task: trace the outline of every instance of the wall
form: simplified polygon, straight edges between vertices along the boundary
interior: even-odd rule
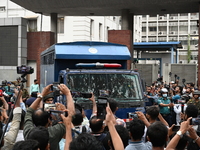
[[[130,30],[109,30],[108,33],[108,42],[120,44],[125,45],[127,46],[131,54],[133,51],[133,45],[132,34]],[[127,69],[131,69],[131,60],[128,60],[127,63]]]
[[[28,43],[27,51],[28,55],[27,60],[30,61],[36,61],[36,68],[34,68],[36,72],[35,71],[36,75],[35,77],[40,81],[40,53],[49,47],[54,44],[54,33],[52,32],[28,32],[27,35],[27,45]]]
[[[0,18],[0,28],[8,26],[9,27],[17,27],[18,34],[17,32],[16,40],[11,37],[8,37],[13,35],[11,34],[7,34],[7,36],[1,37],[0,38],[4,38],[4,41],[7,40],[6,50],[8,47],[10,47],[9,52],[12,57],[12,54],[16,53],[17,50],[17,59],[16,63],[11,66],[0,65],[0,81],[4,80],[13,81],[17,79],[15,78],[19,76],[18,74],[17,76],[16,66],[26,65],[27,61],[27,39],[26,24],[26,20],[22,18]],[[11,40],[17,41],[17,46],[14,50],[12,47],[12,42]],[[5,50],[5,49],[2,48],[4,47],[1,47],[0,52],[6,51]],[[3,42],[3,40],[0,40],[0,42]],[[4,61],[9,61],[9,59],[8,59]],[[0,35],[4,35],[2,34],[0,33]],[[15,52],[11,52],[14,51],[16,51]],[[4,54],[0,55],[1,56]],[[4,32],[3,30],[2,32]]]

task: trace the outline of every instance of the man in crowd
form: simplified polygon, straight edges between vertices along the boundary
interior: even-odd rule
[[[36,92],[40,93],[40,88],[39,87],[38,80],[36,78],[34,81],[34,84],[31,84],[30,91],[30,95],[32,92]]]
[[[51,89],[52,83],[44,88],[42,93],[38,95],[38,97],[31,105],[27,110],[26,117],[25,115],[24,131],[24,135],[25,139],[27,139],[32,129],[36,126],[41,126],[48,127],[49,137],[50,149],[53,150],[59,150],[59,143],[65,133],[65,127],[63,123],[59,123],[53,126],[48,126],[51,124],[50,117],[49,113],[41,109],[38,109],[39,104],[42,102],[42,98],[51,93],[50,87]],[[59,84],[58,87],[66,97],[67,101],[67,108],[70,113],[74,114],[75,111],[74,106],[73,100],[71,94],[71,93],[67,86],[63,84]]]
[[[197,107],[199,111],[198,110],[198,115],[200,115],[200,100],[199,99],[200,95],[200,91],[194,91],[193,96],[194,97],[187,102],[188,105],[192,104],[196,106]]]
[[[150,142],[143,143],[142,138],[144,134],[145,124],[144,125],[143,121],[140,120],[136,118],[134,119],[130,122],[130,126],[129,126],[131,141],[127,147],[126,146],[125,150],[137,150],[141,149],[150,150],[152,149],[152,146]]]
[[[166,88],[162,88],[161,91],[162,97],[159,98],[158,103],[160,109],[160,113],[167,122],[169,125],[170,127],[172,124],[172,118],[170,110],[171,109],[169,108],[174,106],[173,102],[172,104],[170,100],[168,97],[168,90]]]

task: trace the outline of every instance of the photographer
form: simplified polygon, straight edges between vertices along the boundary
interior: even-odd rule
[[[61,140],[65,133],[65,127],[63,123],[59,123],[53,126],[50,126],[51,123],[50,118],[50,114],[41,109],[37,109],[39,105],[42,101],[43,100],[41,99],[53,91],[49,90],[51,89],[52,83],[44,88],[41,94],[38,94],[38,97],[31,105],[27,110],[27,113],[25,118],[24,129],[24,136],[26,140],[31,130],[36,126],[43,126],[48,127],[49,137],[50,149],[53,150],[59,150],[59,141]],[[67,101],[67,108],[70,113],[74,114],[75,112],[73,100],[71,95],[70,91],[66,85],[62,84],[61,84],[57,86],[66,97]]]

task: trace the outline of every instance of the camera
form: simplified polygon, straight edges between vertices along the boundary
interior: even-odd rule
[[[98,98],[97,101],[97,118],[101,119],[105,119],[106,114],[107,100],[106,98]]]
[[[17,74],[32,74],[34,72],[34,68],[30,67],[31,66],[27,66],[21,65],[23,66],[17,66]]]
[[[43,106],[44,110],[45,111],[49,111],[56,110],[56,104],[54,104],[44,103],[44,108]]]

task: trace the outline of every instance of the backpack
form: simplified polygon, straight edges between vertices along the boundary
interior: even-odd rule
[[[3,91],[4,90],[0,89],[0,97],[4,96],[3,95]]]

